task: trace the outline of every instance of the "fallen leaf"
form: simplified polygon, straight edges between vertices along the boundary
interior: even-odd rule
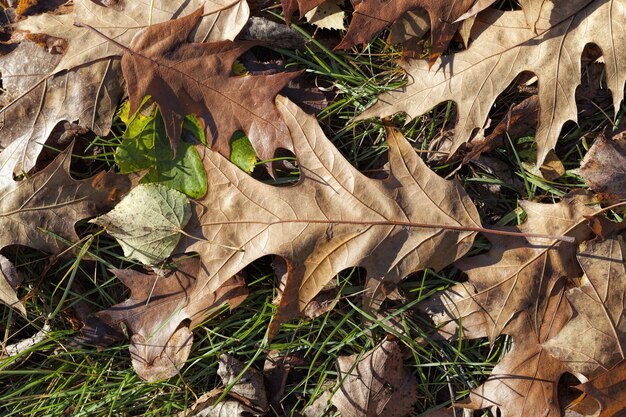
[[[16,310],[24,316],[26,316],[26,310],[23,304],[19,300],[17,296],[16,290],[21,282],[21,279],[12,263],[4,256],[0,255],[0,302]]]
[[[291,24],[291,18],[294,12],[299,8],[301,18],[308,12],[326,1],[324,0],[281,0],[281,4],[283,9],[284,17],[287,24]]]
[[[588,186],[595,192],[607,195],[613,199],[626,199],[626,138],[621,135],[616,135],[612,140],[608,139],[602,134],[595,140],[593,145],[581,163],[580,174],[583,178]]]
[[[122,195],[131,187],[128,177],[104,171],[93,177],[82,180],[76,180],[71,177],[69,171],[72,146],[62,152],[43,170],[26,179],[19,181],[13,179],[14,165],[18,162],[14,151],[18,144],[14,144],[0,152],[0,230],[0,249],[10,245],[22,245],[53,253],[57,253],[67,249],[68,245],[53,235],[59,236],[72,242],[79,241],[74,226],[77,221],[93,216],[113,206]]]
[[[228,386],[233,385],[228,394],[237,399],[245,405],[253,410],[258,415],[266,414],[269,410],[267,396],[265,388],[263,375],[255,369],[250,367],[244,371],[247,366],[229,354],[221,354],[219,358],[219,363],[218,374],[222,381],[223,385]]]
[[[471,8],[475,0],[442,1],[438,0],[403,0],[390,2],[386,0],[362,0],[355,7],[352,19],[347,33],[337,48],[342,49],[347,49],[357,45],[367,43],[378,32],[398,19],[406,12],[420,7],[426,10],[430,18],[431,36],[431,55],[437,56],[446,50],[450,41],[456,32],[458,25],[457,20]]]
[[[104,7],[90,0],[73,0],[74,8],[71,13],[63,15],[40,14],[19,22],[16,26],[16,31],[45,34],[57,38],[66,39],[67,47],[62,57],[53,70],[54,73],[70,69],[108,57],[123,55],[118,45],[86,29],[73,25],[77,22],[94,27],[108,38],[114,40],[119,44],[128,45],[136,34],[149,29],[152,25],[188,14],[203,6],[206,15],[195,34],[194,39],[200,42],[234,39],[248,19],[249,9],[245,0],[236,1],[230,0],[191,0],[181,3],[168,0],[120,0],[112,7]]]
[[[613,95],[613,103],[616,109],[622,100],[626,78],[626,53],[615,46],[626,42],[626,32],[611,29],[626,18],[626,8],[622,2],[577,0],[565,3],[544,2],[534,31],[528,27],[524,12],[488,10],[478,15],[473,28],[473,42],[467,50],[443,57],[430,69],[429,62],[422,60],[407,60],[402,63],[411,81],[403,90],[382,94],[376,104],[357,118],[364,119],[375,116],[383,117],[402,112],[413,118],[428,111],[438,104],[450,100],[457,104],[457,120],[451,145],[452,154],[462,144],[470,140],[474,131],[482,128],[497,97],[524,71],[532,71],[539,79],[539,119],[535,138],[537,145],[537,166],[541,166],[548,153],[555,145],[564,123],[569,120],[577,121],[575,90],[580,83],[581,65],[580,58],[586,45],[594,43],[604,52],[607,84]],[[478,88],[467,89],[470,85]]]
[[[417,380],[403,365],[401,349],[398,341],[386,340],[372,350],[362,354],[358,353],[350,356],[340,356],[337,360],[339,388],[332,397],[331,401],[340,412],[342,417],[403,417],[409,415],[413,410],[413,405],[417,400]]]
[[[59,60],[59,55],[52,55],[32,42],[22,42],[14,51],[0,58],[0,71],[5,92],[0,98],[1,103],[0,116],[4,122],[0,124],[0,145],[5,148],[12,144],[15,159],[14,174],[19,174],[32,170],[45,143],[57,124],[63,121],[77,121],[102,136],[108,134],[118,101],[122,94],[122,80],[119,59],[105,59],[86,66],[52,76],[41,76],[51,72]]]
[[[581,285],[566,292],[566,296],[577,314],[555,337],[544,343],[544,347],[554,356],[563,362],[571,373],[578,374],[591,378],[602,372],[606,372],[620,362],[626,359],[626,324],[624,300],[626,296],[626,244],[623,229],[626,224],[622,224],[621,230],[608,234],[605,238],[582,243],[577,258],[584,272]]]
[[[543,416],[560,416],[557,392],[559,378],[567,370],[564,363],[551,355],[542,345],[559,332],[572,316],[571,308],[565,300],[565,284],[567,279],[577,279],[582,273],[576,262],[577,245],[572,243],[543,241],[489,236],[492,247],[487,253],[457,261],[457,265],[468,274],[468,282],[458,284],[420,305],[420,309],[430,314],[439,327],[439,333],[447,339],[488,337],[492,342],[501,334],[511,335],[512,349],[495,368],[486,382],[472,392],[468,400],[457,405],[474,409],[489,407],[499,408],[502,417]],[[594,214],[591,195],[576,191],[555,204],[520,202],[527,215],[527,220],[518,230],[572,236],[581,242],[594,238],[594,234],[586,224],[585,216]]]
[[[31,171],[44,144],[57,124],[63,121],[78,122],[101,136],[106,136],[110,130],[112,118],[122,93],[122,79],[119,58],[123,51],[113,43],[84,28],[79,28],[72,25],[77,21],[90,24],[111,38],[124,44],[129,43],[135,34],[150,23],[166,21],[175,16],[193,11],[206,2],[202,0],[190,0],[179,6],[168,0],[126,0],[117,2],[115,6],[103,7],[89,0],[75,0],[72,13],[61,15],[43,14],[30,17],[19,22],[16,27],[17,31],[41,32],[63,41],[64,54],[50,54],[34,43],[24,41],[12,52],[0,58],[0,68],[4,93],[0,99],[2,106],[0,113],[3,122],[0,126],[0,146],[6,147],[15,142],[21,143],[16,159],[20,160],[15,166],[15,174]],[[202,19],[201,26],[196,33],[196,39],[221,40],[234,37],[247,21],[248,9],[245,0],[233,4],[230,0],[214,0],[207,3],[204,10],[209,14]],[[33,35],[27,35],[26,39],[40,39]],[[227,5],[233,6],[213,14]]]
[[[198,287],[215,290],[227,279],[258,258],[268,255],[279,255],[288,263],[288,276],[269,334],[275,336],[280,324],[299,314],[328,282],[339,272],[349,267],[360,266],[368,270],[364,305],[374,309],[382,300],[381,285],[397,283],[410,273],[427,268],[441,269],[465,253],[472,244],[474,232],[441,229],[441,225],[475,227],[479,225],[478,212],[459,184],[441,179],[427,167],[404,138],[396,131],[390,129],[387,139],[389,144],[390,176],[384,181],[368,179],[351,166],[325,137],[315,119],[284,98],[278,97],[277,103],[293,138],[301,174],[300,182],[290,187],[275,187],[258,182],[216,153],[208,153],[204,159],[209,188],[206,198],[194,202],[194,212],[177,252],[198,252],[208,274]],[[402,222],[434,223],[436,227],[411,227]]]
[[[115,238],[122,248],[126,257],[140,262],[146,265],[152,265],[163,261],[169,257],[179,242],[183,229],[191,217],[191,207],[188,198],[180,192],[159,184],[142,184],[132,189],[110,212],[89,221],[105,228],[106,232]]]
[[[626,362],[622,361],[612,369],[587,382],[576,387],[590,396],[600,405],[600,412],[599,417],[620,417],[625,415],[626,411]]]
[[[184,118],[189,114],[194,114],[205,127],[205,135],[212,149],[226,156],[230,155],[230,138],[236,131],[243,130],[251,141],[258,156],[263,160],[272,159],[277,148],[291,149],[291,141],[286,127],[280,117],[273,102],[275,96],[298,72],[258,76],[233,76],[231,72],[235,59],[256,44],[248,42],[189,43],[188,38],[201,18],[203,11],[199,9],[191,15],[169,22],[152,26],[136,36],[122,58],[122,67],[128,88],[131,114],[135,113],[140,106],[145,96],[150,95],[158,105],[173,149],[177,149],[177,142],[180,137]]]
[[[198,284],[204,281],[206,272],[197,257],[176,260],[174,271],[161,270],[153,274],[145,274],[132,270],[113,270],[114,275],[132,291],[128,300],[97,313],[97,316],[113,327],[124,322],[132,335],[130,348],[133,365],[138,375],[143,379],[149,381],[157,381],[176,375],[189,354],[192,342],[190,327],[196,326],[223,305],[228,304],[232,310],[248,296],[244,280],[238,276],[234,276],[213,292],[205,289],[198,289]]]
[[[345,17],[345,13],[341,8],[339,4],[343,4],[343,0],[326,0],[326,1],[305,14],[306,21],[322,29],[327,29],[340,30],[345,29],[344,21]]]

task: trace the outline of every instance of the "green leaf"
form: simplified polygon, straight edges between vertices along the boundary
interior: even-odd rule
[[[248,138],[243,132],[239,131],[234,133],[231,142],[231,162],[232,162],[248,174],[252,173],[257,163],[257,157],[255,151]]]
[[[142,179],[141,183],[159,183],[180,191],[193,198],[201,198],[207,191],[206,175],[200,157],[191,142],[195,139],[201,142],[205,142],[203,129],[194,117],[185,119],[183,138],[179,143],[176,158],[173,158],[169,140],[166,135],[163,121],[156,106],[143,107],[134,115],[128,116],[128,104],[124,103],[119,113],[120,119],[127,124],[127,128],[122,137],[122,142],[116,150],[115,160],[120,170],[123,174],[149,169],[148,173]],[[191,141],[186,140],[188,136],[193,136]]]
[[[180,192],[159,184],[141,184],[132,190],[108,213],[89,221],[105,228],[106,232],[115,238],[122,247],[125,256],[147,265],[153,265],[166,259],[170,256],[180,240],[182,230],[190,219],[191,213],[191,206],[188,198]]]

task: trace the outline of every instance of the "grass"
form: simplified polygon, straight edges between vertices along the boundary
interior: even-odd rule
[[[125,258],[116,242],[85,222],[77,225],[84,239],[78,246],[78,256],[58,258],[17,246],[4,252],[27,277],[19,295],[27,299],[28,320],[1,306],[2,342],[8,344],[30,337],[46,325],[52,329],[43,340],[14,357],[0,359],[0,416],[167,416],[187,409],[199,396],[221,384],[216,372],[219,354],[227,353],[260,370],[267,354],[274,350],[302,358],[287,381],[284,399],[288,416],[312,403],[337,376],[335,362],[339,355],[350,355],[370,349],[390,333],[401,340],[408,352],[406,363],[419,381],[415,417],[449,406],[452,399],[460,399],[486,379],[490,371],[505,355],[510,341],[504,336],[491,346],[486,340],[462,340],[452,344],[434,339],[432,325],[415,311],[415,304],[463,279],[462,274],[452,266],[440,272],[426,270],[410,276],[400,285],[408,302],[387,302],[381,317],[373,317],[359,307],[365,271],[349,269],[337,275],[337,306],[316,319],[292,321],[269,343],[265,335],[275,307],[276,286],[269,259],[261,259],[243,270],[251,293],[243,305],[231,312],[224,309],[194,330],[193,352],[178,376],[152,384],[140,380],[133,371],[127,344],[119,344],[100,350],[78,346],[75,340],[82,322],[77,310],[99,311],[128,297],[128,290],[111,275],[110,268],[139,267]],[[305,70],[308,78],[333,87],[334,100],[317,116],[326,134],[354,166],[373,177],[384,171],[387,150],[383,124],[375,121],[353,123],[353,117],[371,104],[378,94],[404,85],[403,74],[393,62],[402,52],[387,45],[383,33],[363,49],[337,54],[309,35],[311,31],[294,26],[310,39],[304,51],[277,50],[292,67]],[[588,148],[591,137],[609,125],[608,107],[585,118],[579,125],[565,128],[556,153],[568,171],[555,181],[547,181],[532,171],[533,138],[511,138],[504,147],[488,154],[499,161],[511,178],[506,179],[482,166],[460,166],[459,162],[428,162],[441,175],[452,174],[461,181],[478,206],[485,222],[501,225],[520,224],[525,217],[518,200],[557,201],[568,191],[585,186],[575,172]],[[407,123],[400,115],[392,119],[419,151],[423,151],[454,122],[454,105],[446,102],[425,115]],[[119,143],[120,122],[108,138],[82,138],[86,152],[74,158],[75,176],[85,177],[113,164],[112,154]],[[478,238],[471,253],[478,254],[488,249],[488,241]],[[519,97],[512,86],[500,108],[505,108]],[[511,7],[510,2],[499,2],[499,7]]]

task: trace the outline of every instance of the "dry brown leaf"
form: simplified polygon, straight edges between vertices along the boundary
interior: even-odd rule
[[[0,249],[10,245],[23,245],[53,253],[58,253],[69,247],[62,241],[47,231],[73,242],[79,241],[74,226],[77,221],[93,216],[112,207],[130,187],[130,182],[127,177],[104,171],[93,177],[82,180],[74,180],[69,173],[72,146],[62,152],[43,170],[26,179],[19,181],[13,179],[14,165],[18,162],[14,152],[15,146],[11,145],[0,153],[0,231]]]
[[[427,268],[440,269],[462,256],[472,245],[474,232],[445,230],[440,227],[410,227],[396,222],[419,222],[463,227],[480,225],[476,208],[458,183],[444,180],[430,170],[401,135],[392,129],[388,134],[390,169],[390,177],[382,181],[367,178],[350,165],[324,135],[315,118],[306,114],[294,104],[279,96],[277,100],[278,107],[292,135],[301,175],[299,183],[290,187],[275,187],[258,182],[218,154],[211,152],[204,157],[209,189],[205,198],[196,202],[194,212],[186,230],[192,237],[183,237],[178,250],[182,252],[196,252],[200,254],[205,270],[211,272],[198,288],[209,291],[216,289],[226,280],[254,260],[267,255],[279,255],[288,263],[288,274],[277,312],[271,324],[270,335],[275,335],[280,324],[300,314],[323,287],[339,272],[348,267],[361,266],[367,270],[365,305],[372,309],[384,298],[380,286],[399,282],[409,273]]]
[[[610,233],[606,238],[582,243],[577,257],[585,274],[580,285],[568,291],[566,297],[578,314],[556,336],[543,345],[551,354],[563,362],[571,373],[584,375],[589,379],[601,372],[606,372],[618,363],[626,359],[626,319],[625,315],[626,283],[626,232]],[[622,224],[622,231],[626,224]]]
[[[120,0],[110,7],[104,7],[90,0],[73,0],[74,8],[71,13],[64,15],[56,15],[44,14],[31,17],[18,23],[15,30],[44,34],[67,41],[67,47],[62,57],[55,67],[53,73],[69,69],[104,58],[122,55],[122,51],[118,45],[84,28],[76,27],[75,22],[92,26],[108,37],[123,45],[128,45],[135,35],[149,26],[188,14],[203,6],[207,15],[194,35],[194,39],[200,42],[234,39],[248,19],[249,9],[245,0],[190,0],[185,2],[166,0]]]
[[[587,382],[576,387],[590,396],[600,405],[600,412],[599,417],[623,417],[626,413],[626,361],[622,361],[612,369]]]
[[[560,376],[567,370],[564,363],[550,355],[542,345],[559,332],[570,318],[571,308],[564,298],[566,280],[579,278],[582,273],[576,262],[577,244],[495,237],[488,237],[493,246],[488,253],[458,261],[457,265],[468,274],[468,282],[456,285],[421,305],[421,309],[430,313],[437,324],[441,325],[440,334],[449,339],[487,337],[492,341],[501,334],[509,334],[513,342],[511,350],[483,385],[475,390],[468,401],[459,405],[470,408],[499,407],[502,416],[560,416],[557,394],[557,387]],[[593,238],[594,234],[586,224],[585,216],[594,214],[591,196],[581,192],[569,194],[558,204],[520,203],[529,217],[519,230],[573,236],[580,242]]]
[[[230,155],[230,139],[237,130],[244,130],[261,160],[272,159],[277,148],[291,149],[291,141],[287,129],[279,115],[273,102],[275,96],[289,81],[297,76],[298,72],[258,76],[232,76],[232,67],[235,60],[255,43],[241,42],[189,43],[188,38],[202,17],[202,9],[190,15],[170,22],[152,26],[136,36],[122,58],[122,67],[128,88],[131,115],[139,108],[145,95],[151,95],[159,107],[173,149],[178,149],[176,145],[181,133],[184,119],[190,113],[195,114],[204,125],[207,139],[214,150],[226,156]]]
[[[60,59],[60,55],[51,55],[33,42],[24,41],[13,52],[0,58],[0,70],[5,91],[0,98],[0,117],[4,121],[0,126],[0,145],[5,148],[12,144],[15,160],[14,173],[19,174],[30,171],[35,165],[38,156],[51,133],[58,123],[64,121],[79,121],[81,125],[89,128],[99,135],[105,136],[109,131],[115,110],[123,91],[121,86],[122,80],[119,59],[107,59],[53,76],[41,76],[51,73]]]
[[[113,43],[84,28],[74,27],[74,21],[90,24],[118,42],[128,44],[136,33],[149,23],[166,21],[175,16],[195,10],[205,2],[201,0],[191,0],[180,6],[168,0],[118,1],[115,6],[103,7],[89,0],[76,0],[72,13],[61,15],[41,14],[18,22],[17,31],[43,32],[51,36],[54,41],[47,43],[65,51],[63,55],[48,53],[42,48],[33,43],[25,41],[14,51],[0,58],[0,69],[4,93],[0,98],[0,116],[4,122],[0,127],[0,146],[5,147],[14,142],[20,142],[19,161],[15,167],[15,174],[31,171],[44,144],[57,124],[62,121],[77,122],[101,136],[108,134],[115,109],[122,95],[122,79],[119,61],[122,50]],[[226,5],[232,4],[231,8],[204,17],[195,38],[220,40],[234,37],[247,21],[248,10],[245,0],[235,3],[228,0],[214,0],[207,3],[205,9],[207,13],[221,9]],[[28,35],[33,39],[45,44],[39,35]]]
[[[206,288],[198,288],[198,284],[204,282],[206,273],[197,257],[195,258],[184,258],[176,262],[176,271],[160,271],[154,274],[145,274],[132,270],[113,270],[114,274],[132,291],[129,299],[96,314],[105,322],[113,327],[124,322],[132,334],[130,348],[133,365],[139,376],[147,381],[155,381],[171,377],[176,374],[188,356],[191,348],[192,338],[190,328],[196,325],[226,303],[233,309],[247,297],[247,289],[242,278],[235,275],[214,291],[210,291]]]
[[[626,136],[621,134],[617,135],[611,140],[607,139],[603,134],[597,138],[587,154],[581,164],[580,173],[586,183],[594,192],[603,194],[605,199],[626,199]]]
[[[284,15],[286,23],[290,24],[293,13],[298,9],[300,10],[300,18],[304,17],[305,14],[321,4],[326,0],[281,0]]]
[[[375,348],[362,354],[358,353],[350,356],[340,356],[337,360],[339,388],[332,397],[331,401],[340,412],[342,417],[403,417],[409,415],[413,410],[413,405],[417,400],[417,379],[404,367],[400,343],[396,340],[386,340]]]
[[[21,279],[12,263],[4,256],[0,255],[0,302],[18,311],[24,316],[26,316],[26,310],[23,304],[19,300],[17,296],[16,290],[21,282]]]
[[[580,83],[581,65],[580,58],[586,45],[594,42],[604,52],[607,85],[613,94],[613,104],[617,109],[623,98],[626,75],[626,51],[618,46],[626,42],[626,31],[616,30],[626,18],[626,5],[623,1],[575,0],[576,1],[542,2],[541,12],[536,24],[536,32],[528,27],[525,12],[488,10],[478,15],[473,28],[473,42],[467,50],[444,57],[430,70],[428,61],[420,60],[408,60],[401,63],[409,75],[410,83],[404,89],[381,95],[377,104],[362,114],[359,120],[375,116],[384,117],[403,111],[413,118],[428,111],[438,104],[450,100],[457,103],[457,121],[450,149],[452,153],[470,139],[474,131],[483,127],[493,104],[498,96],[524,71],[531,71],[538,76],[540,109],[536,138],[537,146],[537,165],[541,165],[549,151],[554,148],[564,122],[577,119],[577,109],[575,103],[575,90]]]

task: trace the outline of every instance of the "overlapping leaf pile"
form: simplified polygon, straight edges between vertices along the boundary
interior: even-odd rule
[[[279,93],[299,72],[239,76],[231,73],[235,61],[257,43],[233,40],[249,19],[247,1],[122,1],[108,8],[86,0],[74,0],[71,14],[40,14],[16,22],[14,36],[23,42],[0,60],[3,84],[0,168],[0,249],[15,243],[57,254],[70,248],[55,236],[77,243],[75,222],[90,218],[118,240],[127,257],[153,267],[153,271],[113,270],[113,274],[131,290],[129,299],[96,314],[110,326],[127,325],[133,365],[143,379],[155,381],[176,375],[191,352],[193,329],[224,305],[234,308],[246,301],[247,288],[238,271],[266,255],[281,257],[286,265],[268,334],[275,337],[282,324],[302,314],[335,275],[352,266],[367,270],[363,301],[365,311],[376,311],[392,288],[413,272],[456,264],[469,279],[419,304],[418,309],[436,321],[439,336],[449,340],[510,336],[511,348],[486,381],[456,406],[474,409],[498,408],[501,416],[560,416],[558,383],[566,371],[588,380],[578,388],[589,395],[582,403],[607,417],[624,413],[624,394],[610,395],[623,381],[626,347],[624,301],[626,294],[626,223],[610,223],[592,193],[575,190],[556,203],[520,202],[528,220],[515,229],[483,229],[476,207],[458,182],[442,179],[428,167],[398,130],[387,127],[388,178],[370,179],[355,169],[327,139],[317,121]],[[622,103],[626,71],[625,40],[626,0],[521,1],[522,11],[501,11],[488,8],[495,1],[365,0],[355,2],[351,24],[338,49],[366,43],[375,33],[419,7],[430,17],[431,57],[402,61],[410,81],[402,91],[386,93],[360,119],[403,112],[415,118],[448,99],[457,102],[455,134],[448,146],[451,156],[482,127],[497,96],[525,70],[535,73],[539,86],[539,113],[536,137],[538,166],[554,147],[564,122],[576,119],[575,90],[580,81],[580,57],[588,44],[600,46],[615,109]],[[404,365],[401,344],[391,336],[368,353],[338,359],[338,391],[317,405],[322,409],[335,406],[345,416],[408,415],[414,402],[416,381]],[[60,122],[71,122],[106,136],[124,91],[122,75],[130,102],[121,115],[128,128],[115,156],[122,173],[151,169],[139,186],[126,175],[104,172],[79,181],[69,176],[71,145],[38,173],[18,181],[13,177],[33,170],[44,145]],[[259,159],[270,160],[279,148],[293,150],[301,180],[289,188],[263,184],[229,161],[232,136],[243,130]],[[592,189],[611,201],[623,200],[624,139],[601,139],[589,153],[581,172]],[[27,315],[15,291],[21,282],[7,259],[0,258],[0,301]],[[254,399],[243,408],[233,399],[235,409],[262,416],[269,408],[255,378]],[[282,0],[287,22],[298,8],[302,16],[324,1]],[[465,19],[463,34],[472,43],[466,50],[441,57]],[[479,231],[486,232],[492,249],[475,257],[465,257]],[[197,139],[195,147],[183,137],[185,130]],[[62,54],[50,54],[38,45],[43,44]],[[196,176],[192,182],[182,179],[190,170]],[[619,178],[605,178],[611,168]]]

